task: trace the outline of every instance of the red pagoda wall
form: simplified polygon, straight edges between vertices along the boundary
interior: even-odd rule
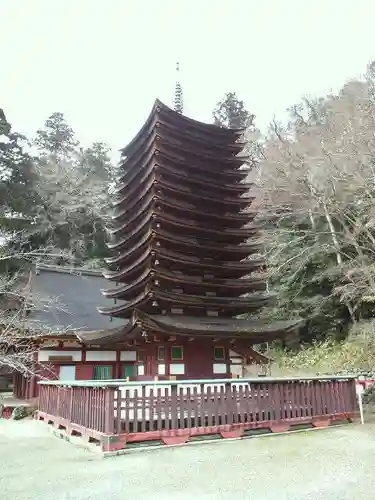
[[[127,350],[123,348],[114,350],[112,346],[99,349],[87,349],[83,346],[78,348],[68,347],[55,347],[41,348],[38,354],[39,360],[39,366],[45,364],[46,368],[40,373],[44,379],[62,379],[61,374],[65,367],[70,367],[75,371],[74,380],[94,380],[95,367],[109,367],[111,379],[125,379],[125,364],[129,370],[133,370],[133,376],[129,376],[129,380],[151,380],[156,377],[160,380],[174,380],[222,378],[231,378],[231,361],[229,355],[230,347],[204,340],[195,340],[190,342],[185,339],[179,342],[150,342]],[[14,374],[14,392],[17,397],[29,399],[38,395],[37,377],[31,377],[27,380],[20,374]],[[124,361],[124,357],[131,353],[137,358],[133,361]],[[219,359],[214,359],[217,352],[221,352]],[[176,359],[176,353],[182,355],[181,359]]]

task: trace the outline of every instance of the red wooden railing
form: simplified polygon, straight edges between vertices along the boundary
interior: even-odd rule
[[[153,382],[87,381],[66,383],[60,382],[41,382],[38,417],[66,430],[101,442],[104,450],[112,450],[124,447],[125,443],[148,440],[159,440],[166,444],[185,442],[192,436],[211,434],[219,434],[223,437],[239,437],[256,428],[267,428],[274,432],[286,430],[297,424],[309,424],[320,427],[328,425],[334,420],[351,420],[357,412],[357,404],[354,378],[345,377],[317,378],[309,379],[257,379],[169,382]]]

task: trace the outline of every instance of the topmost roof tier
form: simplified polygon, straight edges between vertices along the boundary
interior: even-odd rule
[[[236,143],[241,137],[244,131],[243,129],[233,129],[221,128],[215,125],[203,123],[180,114],[174,111],[157,99],[154,104],[150,113],[144,125],[130,143],[121,150],[122,156],[127,157],[134,153],[151,133],[159,121],[169,128],[171,132],[183,133],[185,138],[191,137],[191,139],[211,142],[217,148],[222,143],[223,147]],[[240,151],[244,145],[239,144],[237,150]]]

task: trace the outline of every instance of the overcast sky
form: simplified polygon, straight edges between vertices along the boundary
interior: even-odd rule
[[[186,115],[210,122],[212,109],[225,92],[235,91],[257,117],[257,124],[263,129],[274,114],[281,117],[286,107],[298,101],[302,94],[321,94],[337,89],[349,78],[363,73],[368,62],[375,58],[375,0],[69,0],[0,0],[0,105],[17,131],[32,135],[53,111],[62,111],[84,145],[96,140],[106,141],[112,148],[120,148],[128,142],[141,126],[156,97],[171,105],[175,80],[175,61],[180,61]]]

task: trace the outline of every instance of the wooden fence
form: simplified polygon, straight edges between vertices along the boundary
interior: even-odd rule
[[[272,432],[286,431],[297,425],[305,424],[316,427],[324,427],[338,420],[352,420],[357,414],[357,404],[354,378],[344,377],[321,378],[317,377],[308,379],[282,379],[262,378],[234,380],[159,382],[89,381],[61,382],[41,382],[37,417],[70,434],[80,435],[85,439],[98,442],[104,451],[114,451],[124,448],[126,444],[144,441],[168,444],[179,444],[204,435],[214,435],[227,438],[240,437],[257,429],[268,429]]]

